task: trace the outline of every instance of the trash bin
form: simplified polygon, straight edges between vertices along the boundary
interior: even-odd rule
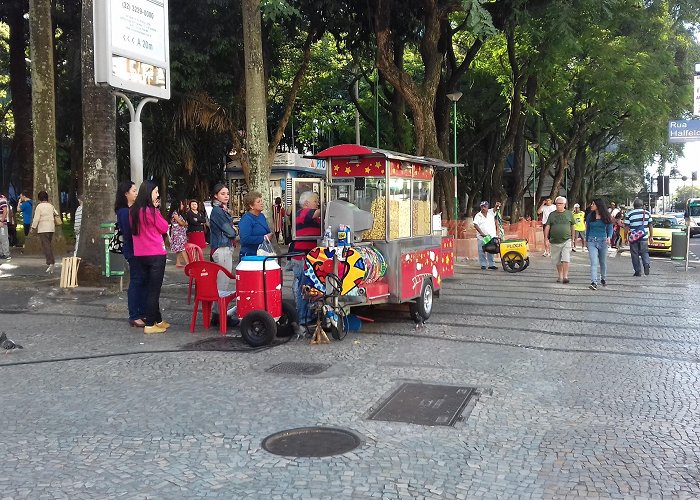
[[[686,260],[687,236],[686,232],[677,231],[672,233],[671,260]]]
[[[99,225],[101,229],[110,230],[113,232],[101,234],[104,243],[105,265],[103,271],[104,277],[119,276],[125,275],[123,259],[112,264],[111,257],[112,254],[109,251],[109,242],[113,235],[114,223],[103,223]]]

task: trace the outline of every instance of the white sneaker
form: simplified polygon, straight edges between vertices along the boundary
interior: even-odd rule
[[[53,274],[54,270],[54,266],[52,263],[50,266],[49,264],[45,272],[51,274]]]

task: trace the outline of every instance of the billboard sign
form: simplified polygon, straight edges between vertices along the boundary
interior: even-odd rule
[[[671,120],[668,125],[668,135],[670,143],[680,143],[700,141],[700,120]]]
[[[95,0],[93,18],[95,70],[95,82],[107,84],[115,88],[162,99],[170,99],[169,41],[168,36],[168,0]]]

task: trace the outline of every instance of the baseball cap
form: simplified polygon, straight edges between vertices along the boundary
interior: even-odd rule
[[[484,200],[480,203],[480,207],[487,206],[489,206],[489,202]]]
[[[574,203],[574,208],[580,208],[580,204],[576,203],[575,205]]]

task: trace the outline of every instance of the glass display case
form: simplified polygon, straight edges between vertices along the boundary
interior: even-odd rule
[[[411,210],[413,218],[412,224],[413,236],[423,236],[431,234],[432,197],[431,188],[431,181],[425,180],[413,180],[413,190],[412,195]]]
[[[390,239],[394,239],[411,237],[411,179],[405,178],[390,178],[389,183],[389,231]]]

